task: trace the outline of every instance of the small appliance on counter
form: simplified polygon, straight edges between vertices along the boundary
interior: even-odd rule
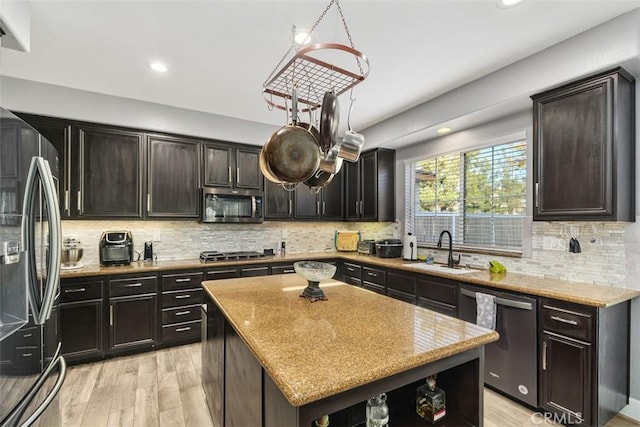
[[[404,238],[403,252],[402,257],[405,260],[417,261],[417,240],[416,236],[411,233],[407,233],[407,234]]]
[[[361,236],[359,231],[339,231],[335,230],[334,243],[337,251],[354,252],[358,250],[358,244]]]
[[[402,256],[402,252],[403,244],[400,239],[384,239],[382,240],[378,240],[375,245],[376,247],[376,253],[378,257],[383,258],[397,258]]]
[[[80,261],[83,255],[83,249],[81,246],[81,242],[73,238],[65,238],[62,245],[61,260],[61,269],[64,270],[78,269],[84,266]]]
[[[363,240],[359,242],[358,243],[358,253],[368,255],[376,255],[375,240],[371,239],[372,240]]]
[[[154,261],[153,242],[151,241],[146,241],[144,245],[143,261],[147,262]]]
[[[100,265],[104,266],[123,265],[128,265],[134,260],[133,253],[133,239],[130,231],[106,231],[102,233],[99,245],[99,251]]]

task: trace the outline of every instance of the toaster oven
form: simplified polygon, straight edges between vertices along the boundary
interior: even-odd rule
[[[371,255],[375,255],[376,253],[375,240],[363,240],[359,242],[358,243],[358,250],[357,248],[358,253],[362,254]]]

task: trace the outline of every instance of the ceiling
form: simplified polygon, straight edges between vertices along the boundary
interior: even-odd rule
[[[269,111],[261,93],[263,83],[291,45],[292,26],[309,29],[330,1],[300,0],[233,0],[165,1],[31,0],[31,46],[29,54],[2,48],[0,74],[13,77],[161,104],[279,126],[287,120],[284,111]],[[497,8],[495,0],[341,0],[341,5],[356,48],[370,59],[370,75],[353,90],[356,100],[351,121],[355,130],[361,130],[555,44],[610,19],[640,6],[640,0],[526,0],[521,6],[505,9]],[[314,42],[349,43],[336,9],[332,6],[314,33]],[[163,74],[152,72],[147,65],[153,60],[162,60],[170,70]],[[345,94],[340,97],[343,126],[350,99]]]

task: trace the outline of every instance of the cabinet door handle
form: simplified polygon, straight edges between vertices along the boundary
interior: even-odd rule
[[[316,215],[320,215],[320,201],[317,201],[316,204]]]
[[[227,274],[230,273],[234,273],[237,271],[235,270],[219,270],[217,271],[208,271],[207,274],[208,275]]]
[[[23,353],[22,356],[25,357],[31,357],[32,355],[32,353]]]
[[[243,272],[250,271],[264,271],[268,269],[268,267],[257,267],[253,268],[243,268],[242,270]]]
[[[135,283],[131,284],[127,284],[124,286],[128,288],[137,287],[141,287],[142,285],[142,283]]]
[[[82,205],[81,200],[81,191],[77,191],[77,206],[78,214],[80,214],[82,213],[81,208]]]
[[[363,202],[362,200],[358,203],[360,203],[360,215],[363,215],[364,214],[363,207]]]
[[[351,272],[354,272],[355,270],[355,268],[351,267],[347,267],[347,270]]]
[[[547,345],[546,341],[543,341],[543,352],[542,365],[542,369],[546,371],[547,369]]]
[[[577,321],[566,319],[556,316],[551,316],[551,319],[556,321],[576,326],[578,323]]]
[[[178,332],[182,332],[191,330],[191,327],[182,327],[184,328],[179,328],[174,331]]]
[[[64,198],[65,202],[65,206],[64,210],[69,214],[70,206],[70,194],[68,190],[65,190]]]
[[[230,165],[228,168],[228,182],[231,183],[232,181],[232,169]]]
[[[150,214],[151,212],[151,195],[149,192],[147,195],[147,210]]]
[[[283,273],[293,273],[296,271],[293,269],[287,269],[283,270]]]
[[[538,208],[539,206],[539,183],[536,183],[535,186],[535,207]]]
[[[191,313],[191,311],[189,310],[185,310],[187,311],[176,312],[175,315],[178,316],[186,315]]]
[[[323,200],[322,205],[322,214],[323,216],[326,215],[326,204]]]
[[[289,203],[289,215],[293,214],[292,213],[292,201],[290,198]]]
[[[26,333],[28,334],[23,334],[23,338],[28,338],[34,335],[31,333]]]
[[[110,305],[110,326],[113,326],[113,315],[114,317],[113,309],[113,305]]]
[[[192,296],[189,294],[185,294],[187,295],[179,295],[175,296],[175,299],[182,299],[189,298]]]
[[[240,182],[240,170],[237,166],[236,171],[236,183],[239,184]]]
[[[377,273],[368,272],[367,274],[370,276],[375,277],[377,277]]]
[[[175,282],[178,283],[189,282],[192,280],[189,278],[182,278],[180,279],[176,279]]]
[[[357,200],[355,203],[355,214],[358,215],[359,213],[359,203]]]
[[[68,293],[85,292],[86,290],[86,288],[77,288],[73,289],[66,289],[65,288],[64,293]]]

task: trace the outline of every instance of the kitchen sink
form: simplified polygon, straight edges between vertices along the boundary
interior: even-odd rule
[[[445,265],[437,264],[415,263],[409,264],[403,264],[403,266],[417,269],[427,271],[440,272],[444,272],[450,274],[465,274],[479,271],[474,269],[459,267],[455,267],[451,268]]]

